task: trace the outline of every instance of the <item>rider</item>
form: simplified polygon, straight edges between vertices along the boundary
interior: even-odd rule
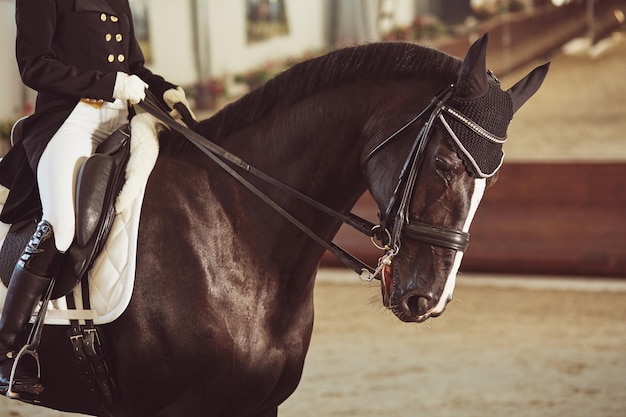
[[[38,91],[35,113],[24,121],[21,141],[12,148],[0,164],[0,183],[11,189],[8,201],[30,201],[39,194],[42,212],[42,219],[14,269],[0,320],[0,392],[7,393],[19,335],[58,269],[61,257],[73,241],[75,229],[73,192],[78,169],[83,161],[93,153],[96,146],[122,125],[128,122],[130,106],[144,100],[147,88],[171,109],[175,103],[182,103],[189,109],[183,90],[145,68],[143,55],[135,37],[128,0],[16,0],[16,56],[23,83]],[[39,394],[43,389],[36,376],[33,362],[20,361],[12,391],[16,393]],[[11,224],[8,218],[6,205],[0,220]],[[22,198],[11,196],[20,193]],[[172,116],[180,116],[173,110]]]

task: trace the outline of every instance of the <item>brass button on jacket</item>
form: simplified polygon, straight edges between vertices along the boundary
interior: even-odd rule
[[[176,87],[144,67],[144,58],[139,45],[132,32],[132,17],[128,0],[15,0],[15,17],[17,22],[16,45],[16,57],[22,81],[31,88],[40,92],[34,114],[29,117],[22,142],[29,150],[29,162],[34,167],[50,139],[73,110],[80,98],[113,101],[112,95],[118,71],[136,75],[146,82],[157,97],[162,97],[164,91]],[[55,60],[49,59],[52,52]]]

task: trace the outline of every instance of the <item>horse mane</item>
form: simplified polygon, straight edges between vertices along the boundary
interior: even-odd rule
[[[249,125],[262,118],[277,107],[286,107],[316,92],[331,89],[341,85],[362,80],[414,78],[430,76],[439,76],[447,82],[453,81],[461,61],[437,49],[408,43],[389,42],[387,43],[375,43],[336,50],[320,57],[301,62],[286,70],[236,101],[226,106],[212,117],[200,123],[197,128],[198,132],[215,140],[220,140],[235,131]]]

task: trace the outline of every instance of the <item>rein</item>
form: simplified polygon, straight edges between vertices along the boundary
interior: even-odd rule
[[[277,180],[252,166],[237,156],[205,138],[186,126],[194,126],[196,122],[183,104],[175,106],[176,110],[183,116],[184,126],[175,121],[170,115],[163,110],[152,93],[148,92],[145,100],[139,103],[140,107],[163,123],[169,128],[181,134],[219,166],[251,192],[262,200],[317,243],[332,253],[345,265],[360,275],[371,276],[376,270],[332,242],[326,242],[305,225],[285,210],[259,189],[230,166],[227,161],[236,166],[330,216],[354,228],[358,231],[371,237],[373,236],[374,224],[351,213],[345,215],[325,206],[290,186]]]
[[[460,230],[452,229],[420,222],[410,222],[408,214],[410,201],[422,162],[429,134],[433,125],[443,110],[447,108],[445,104],[454,93],[454,85],[450,84],[432,99],[429,105],[416,116],[370,151],[364,161],[366,162],[406,129],[420,119],[430,111],[429,118],[420,131],[406,160],[391,198],[378,226],[352,213],[346,215],[338,212],[320,203],[288,185],[272,177],[252,166],[237,156],[205,138],[192,129],[196,122],[185,106],[179,103],[174,108],[182,115],[185,126],[175,121],[160,105],[156,98],[149,91],[146,98],[139,106],[163,123],[169,128],[181,134],[236,180],[317,243],[329,251],[366,281],[380,279],[381,271],[396,256],[400,249],[402,237],[457,251],[465,251],[469,243],[469,234]],[[371,267],[333,242],[327,242],[270,198],[233,168],[231,164],[270,184],[316,209],[352,227],[361,233],[369,236],[376,247],[385,251],[376,268]],[[391,233],[388,226],[393,226]],[[382,244],[376,243],[377,238]]]

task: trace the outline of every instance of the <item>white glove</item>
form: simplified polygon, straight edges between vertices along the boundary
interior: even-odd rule
[[[144,100],[146,96],[146,90],[149,85],[136,75],[129,75],[123,72],[117,72],[115,84],[113,92],[113,97],[121,100],[130,102],[130,104],[136,104]]]
[[[171,110],[170,115],[173,118],[177,120],[182,120],[182,117],[178,111],[174,109],[174,105],[178,103],[182,103],[187,109],[191,115],[194,120],[197,120],[195,115],[192,111],[189,103],[187,99],[184,91],[180,86],[175,89],[169,89],[164,92],[163,97],[165,102]]]

